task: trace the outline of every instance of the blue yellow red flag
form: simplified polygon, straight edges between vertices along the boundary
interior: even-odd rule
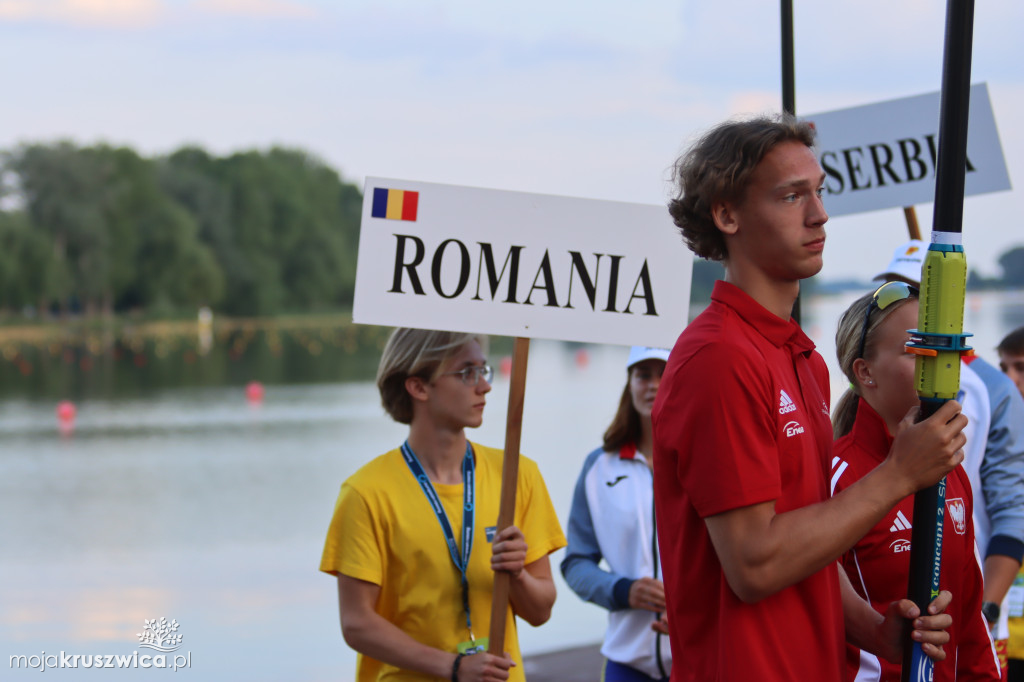
[[[411,191],[382,188],[373,188],[372,218],[383,218],[395,220],[416,221],[418,206],[418,191]]]

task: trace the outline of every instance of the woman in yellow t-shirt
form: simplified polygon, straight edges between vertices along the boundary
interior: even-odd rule
[[[480,426],[493,372],[485,359],[480,337],[469,334],[400,328],[390,336],[376,376],[383,406],[394,419],[411,427],[403,445],[372,460],[343,483],[327,537],[320,569],[337,577],[342,633],[347,643],[360,654],[357,666],[358,682],[450,679],[459,682],[490,680],[525,680],[515,627],[515,615],[536,626],[548,621],[556,595],[548,555],[567,544],[536,463],[520,458],[514,525],[495,534],[501,484],[502,452],[469,442],[464,429]],[[506,616],[506,655],[487,654],[486,628],[489,624],[495,570],[510,573],[509,605]]]

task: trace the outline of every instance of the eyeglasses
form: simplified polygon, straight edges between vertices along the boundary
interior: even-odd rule
[[[493,367],[487,364],[475,365],[468,366],[459,371],[442,373],[440,376],[453,375],[458,375],[463,383],[468,386],[477,386],[481,377],[488,383],[492,383],[494,372]]]
[[[866,310],[856,358],[862,358],[865,350],[866,338],[869,326],[870,318],[873,309],[883,310],[898,301],[910,298],[919,298],[918,288],[901,281],[891,281],[882,285],[873,293],[872,298]]]

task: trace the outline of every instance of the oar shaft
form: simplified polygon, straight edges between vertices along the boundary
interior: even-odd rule
[[[961,238],[966,167],[974,4],[972,0],[948,0],[940,111],[938,156],[932,238],[922,271],[919,322],[913,346],[934,351],[929,355],[917,355],[915,374],[924,417],[933,414],[944,402],[954,399],[959,391],[960,357],[964,349],[963,316],[966,279],[966,261]],[[908,594],[923,614],[940,589],[940,579],[945,480],[935,486],[918,492],[915,497]],[[933,664],[924,654],[920,644],[910,640],[908,623],[901,678],[903,682],[931,681]]]

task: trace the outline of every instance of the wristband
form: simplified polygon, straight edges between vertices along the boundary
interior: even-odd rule
[[[451,682],[458,682],[458,672],[462,658],[467,655],[464,653],[458,653],[453,663],[451,677]]]

